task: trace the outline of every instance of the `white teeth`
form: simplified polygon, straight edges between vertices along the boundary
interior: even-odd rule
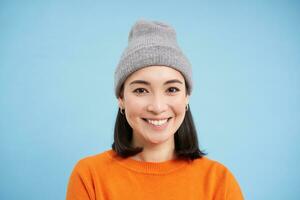
[[[160,120],[149,120],[147,119],[148,122],[154,125],[159,126],[160,126],[166,123],[168,119]]]

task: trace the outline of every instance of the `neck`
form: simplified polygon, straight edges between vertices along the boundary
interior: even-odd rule
[[[169,160],[175,159],[176,155],[175,154],[175,150],[174,139],[173,139],[161,144],[155,144],[147,145],[143,145],[143,151],[140,153],[132,157],[132,159],[141,161],[150,162],[163,162]]]

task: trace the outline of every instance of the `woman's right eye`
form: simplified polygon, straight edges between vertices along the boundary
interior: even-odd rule
[[[147,90],[143,88],[138,88],[133,91],[133,92],[138,94],[142,94],[147,93]]]

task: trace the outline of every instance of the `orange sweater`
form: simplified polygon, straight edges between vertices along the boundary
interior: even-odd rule
[[[190,162],[181,160],[173,160],[157,163],[137,161],[130,158],[124,159],[117,156],[114,151],[110,150],[103,153],[85,158],[79,161],[76,165],[70,177],[67,192],[66,200],[151,200],[167,200],[171,199],[186,200],[242,200],[243,198],[241,191],[237,182],[231,172],[221,164],[204,157]]]

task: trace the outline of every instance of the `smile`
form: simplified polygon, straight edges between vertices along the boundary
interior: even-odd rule
[[[170,118],[160,119],[159,120],[149,119],[142,118],[142,119],[150,124],[157,126],[162,126],[168,122],[171,117]]]

